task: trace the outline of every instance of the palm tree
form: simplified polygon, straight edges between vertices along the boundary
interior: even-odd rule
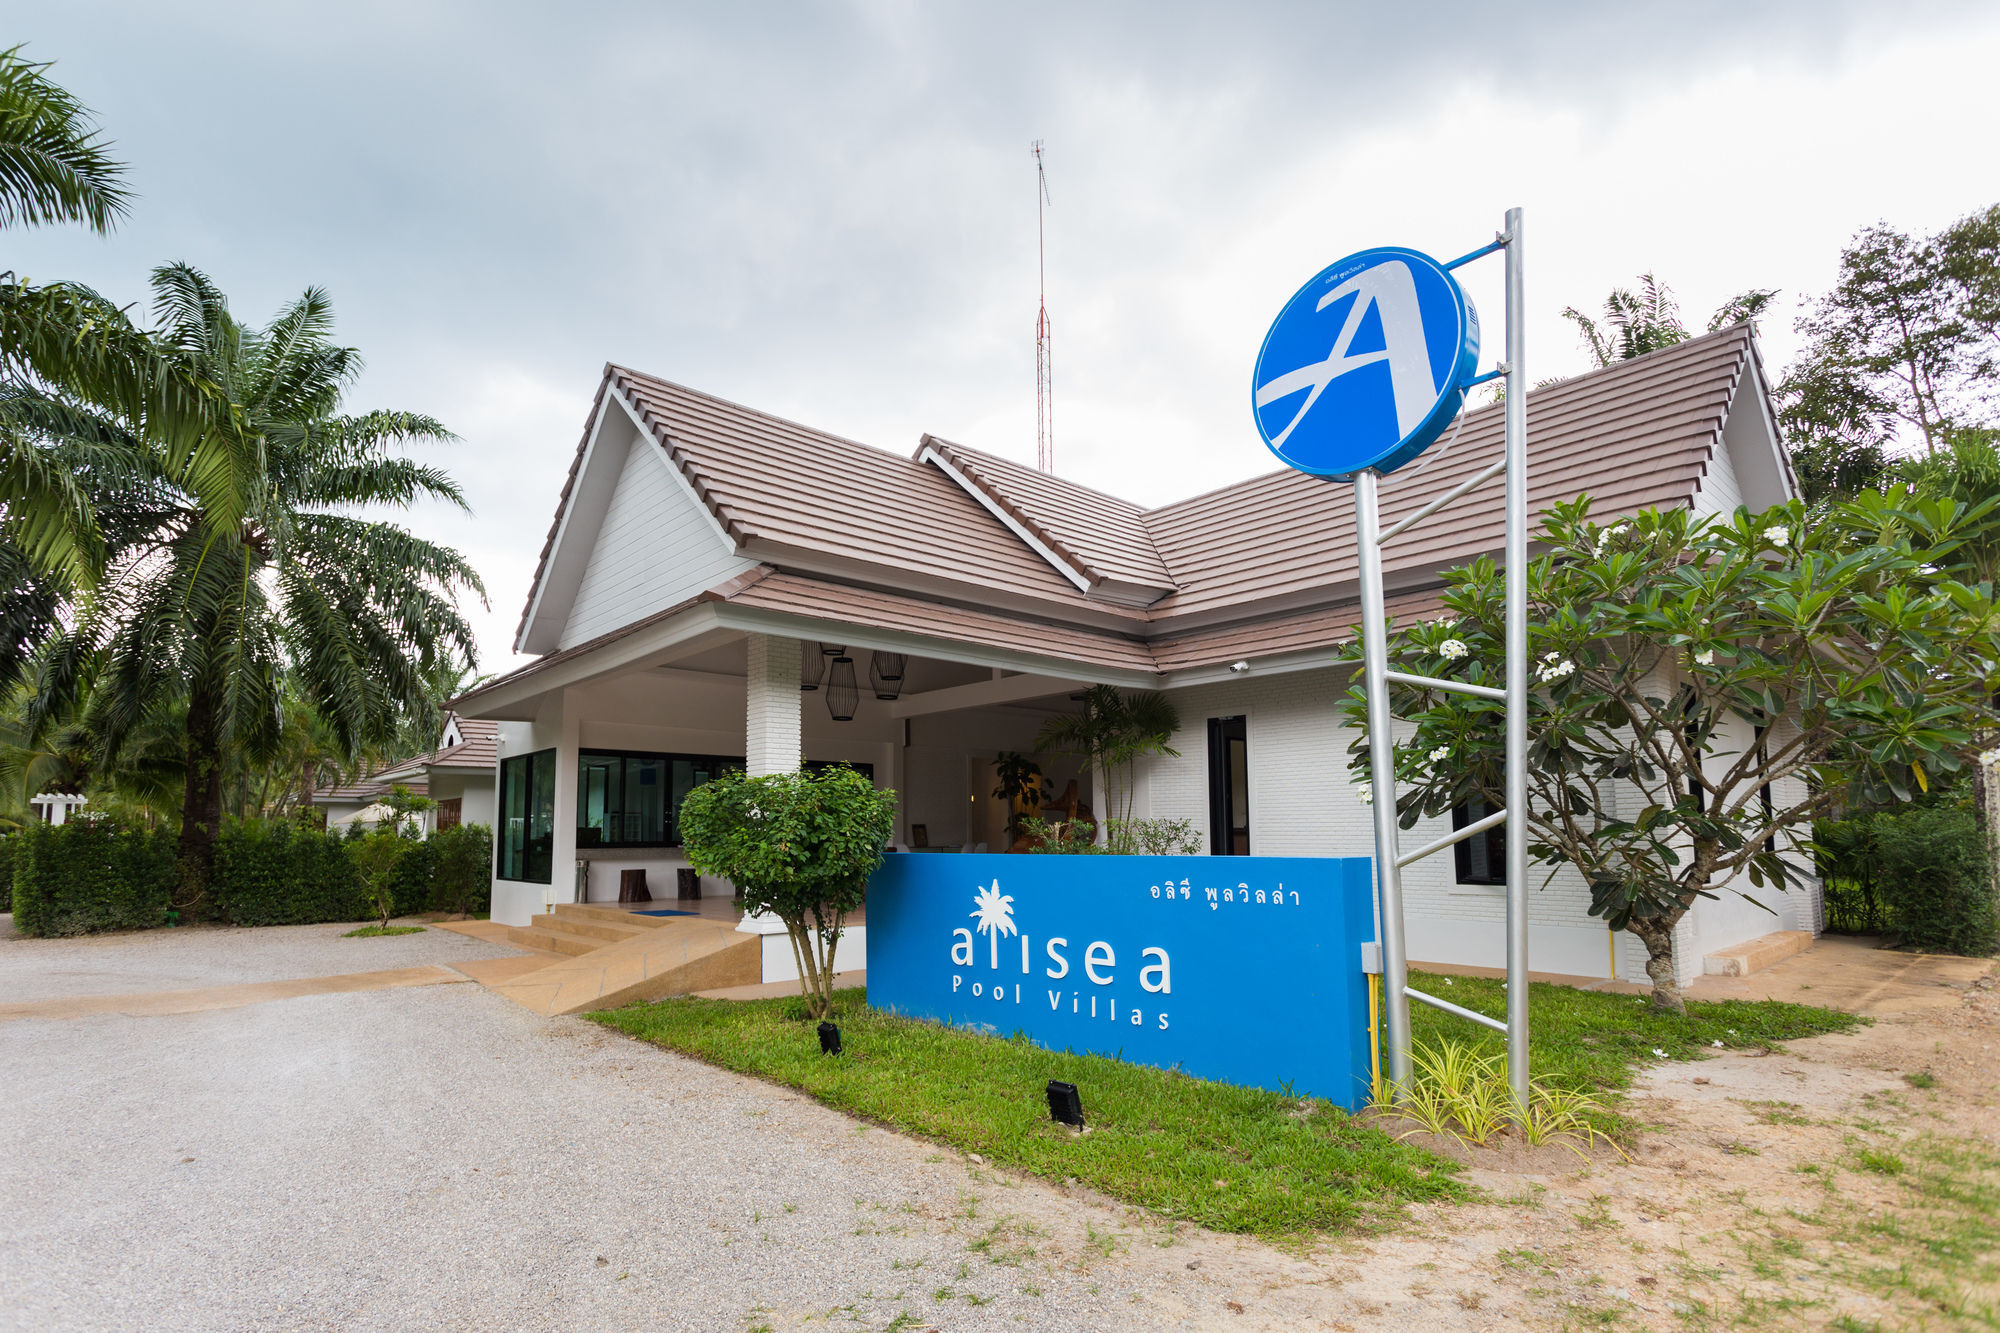
[[[62,568],[78,560],[92,530],[88,490],[72,464],[38,443],[65,440],[65,403],[52,399],[45,384],[87,386],[103,372],[77,338],[90,339],[93,329],[124,324],[122,315],[81,288],[32,286],[0,273],[0,443],[0,492],[5,504],[5,538],[36,571]],[[106,143],[77,99],[47,77],[48,64],[23,60],[18,45],[0,52],[0,228],[77,222],[103,234],[125,213],[130,196],[120,183],[124,168],[109,157]]]
[[[209,879],[229,763],[274,758],[282,736],[282,698],[288,681],[345,754],[388,740],[401,714],[429,704],[433,679],[447,661],[474,659],[474,635],[452,600],[461,589],[485,596],[478,576],[458,553],[355,510],[435,498],[465,507],[458,485],[442,471],[388,453],[396,445],[456,438],[431,417],[388,410],[341,416],[340,398],[362,368],[358,353],[331,342],[332,315],[326,293],[311,288],[262,330],[240,324],[207,276],[179,263],[154,272],[156,343],[173,374],[215,386],[193,438],[148,449],[154,470],[146,485],[126,489],[101,505],[108,575],[37,659],[40,715],[57,716],[88,694],[83,713],[103,768],[113,768],[153,718],[182,709],[186,758],[181,807],[179,905],[196,907]]]
[[[1691,335],[1683,324],[1671,290],[1650,273],[1640,275],[1638,293],[1628,288],[1616,288],[1606,297],[1602,324],[1573,307],[1566,307],[1561,314],[1577,326],[1585,346],[1599,369],[1686,341]],[[1728,299],[1710,318],[1706,331],[1713,332],[1759,315],[1776,298],[1776,290],[1752,289]]]

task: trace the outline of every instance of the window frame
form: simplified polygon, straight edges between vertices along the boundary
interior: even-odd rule
[[[1252,855],[1251,788],[1248,749],[1248,716],[1246,712],[1207,718],[1210,825],[1210,854],[1218,856]],[[1239,812],[1235,807],[1236,781],[1230,754],[1232,742],[1242,746],[1242,785],[1243,807]],[[1238,852],[1233,843],[1239,825],[1235,816],[1239,816],[1244,847]]]
[[[673,795],[673,767],[678,761],[718,769],[732,766],[740,771],[748,767],[745,757],[704,753],[647,751],[604,747],[579,747],[577,754],[577,806],[576,845],[579,851],[610,852],[629,850],[677,850],[684,844],[678,837],[678,802]],[[665,768],[665,794],[662,824],[662,841],[642,841],[585,843],[583,836],[586,826],[581,822],[583,802],[585,798],[584,763],[587,758],[657,760]],[[814,771],[830,767],[848,767],[874,782],[874,766],[872,762],[840,760],[803,760],[801,770]],[[702,784],[696,782],[689,791]]]
[[[506,882],[553,884],[555,831],[555,805],[558,748],[549,747],[505,756],[499,760],[496,788],[495,878]],[[538,875],[530,857],[535,856],[531,833],[543,781],[547,786],[546,803],[549,808],[548,845],[541,855],[547,859]],[[517,838],[509,803],[516,783],[523,789],[521,823]]]
[[[1479,834],[1461,839],[1452,846],[1456,884],[1486,887],[1506,887],[1506,825],[1502,823]],[[1494,808],[1482,799],[1474,798],[1452,808],[1453,830],[1457,831],[1490,815]],[[1474,843],[1480,843],[1487,869],[1484,876],[1477,874],[1473,863]]]

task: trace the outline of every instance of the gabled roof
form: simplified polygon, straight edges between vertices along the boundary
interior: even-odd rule
[[[990,454],[926,435],[916,457],[919,462],[938,461],[966,483],[988,507],[1050,548],[1063,563],[1080,575],[1086,590],[1113,590],[1112,599],[1147,606],[1175,589],[1175,581],[1146,530],[1143,509],[1136,504]]]
[[[1006,643],[1080,664],[1164,672],[1327,646],[1354,624],[1356,587],[1351,488],[1283,470],[1151,509],[928,435],[914,457],[902,457],[612,365],[599,392],[620,396],[742,554],[763,566],[509,676],[513,679],[704,603],[891,628],[951,641]],[[1790,475],[1768,406],[1751,327],[1746,323],[1528,393],[1530,512],[1588,491],[1600,516],[1694,503],[1706,480],[1746,371],[1758,381],[1759,430]],[[1384,560],[1392,607],[1411,615],[1434,609],[1438,571],[1503,546],[1502,481],[1495,476],[1444,514],[1388,544]],[[1382,483],[1382,520],[1388,526],[1498,459],[1504,422],[1497,404],[1467,412],[1454,435]]]
[[[745,553],[783,552],[863,565],[887,565],[905,573],[1013,593],[1079,603],[1082,596],[1062,575],[1005,529],[977,501],[934,467],[616,366],[609,377],[737,545]]]
[[[465,717],[454,713],[448,715],[441,739],[448,741],[456,734],[458,741],[434,751],[381,767],[355,782],[314,790],[314,800],[368,800],[387,793],[394,785],[403,785],[420,794],[427,792],[427,773],[432,768],[493,771],[498,761],[499,723],[491,720]]]

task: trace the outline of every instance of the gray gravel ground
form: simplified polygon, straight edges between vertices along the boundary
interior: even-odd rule
[[[1112,1328],[1301,1327],[1235,1318],[1210,1274],[1258,1245],[1175,1234],[1128,1212],[985,1171],[922,1143],[858,1124],[798,1096],[645,1046],[576,1018],[539,1019],[480,987],[464,985],[310,997],[184,1015],[15,1021],[0,1026],[0,1329],[629,1329],[890,1328],[1094,1330]],[[167,966],[136,940],[137,963],[190,980],[222,980],[221,959]],[[272,932],[246,932],[266,974],[288,954]],[[1181,1260],[1207,1252],[1209,1272]]]
[[[351,939],[340,938],[353,924],[332,924],[247,928],[208,926],[58,939],[0,938],[0,1002],[172,990],[381,970],[518,955],[519,949],[481,942],[450,931],[430,929],[416,935]]]

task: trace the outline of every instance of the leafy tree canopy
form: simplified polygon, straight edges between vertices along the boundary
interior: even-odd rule
[[[1703,521],[1684,510],[1647,511],[1605,526],[1591,521],[1588,497],[1550,510],[1543,538],[1549,548],[1529,569],[1531,677],[1528,823],[1532,861],[1577,869],[1591,889],[1591,913],[1645,941],[1657,1006],[1680,1008],[1670,949],[1674,927],[1699,897],[1780,893],[1794,876],[1812,819],[1841,802],[1906,797],[1959,765],[1977,727],[1993,725],[2000,658],[2000,610],[1967,555],[2000,526],[1992,498],[1970,506],[1897,488],[1836,505],[1809,523],[1801,503]],[[1403,827],[1477,800],[1496,810],[1504,799],[1503,705],[1448,692],[1396,686],[1392,706],[1416,731],[1396,752]],[[1500,687],[1504,683],[1503,572],[1485,558],[1447,573],[1444,616],[1393,633],[1390,655],[1415,673]],[[1368,773],[1365,699],[1357,683],[1345,706],[1361,730],[1352,767],[1364,784]]]

